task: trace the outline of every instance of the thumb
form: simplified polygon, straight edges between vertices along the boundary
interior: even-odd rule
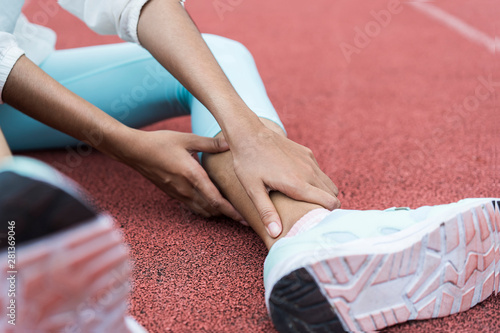
[[[281,234],[282,230],[282,226],[280,218],[270,198],[268,193],[263,185],[262,190],[254,191],[248,191],[248,194],[259,214],[260,218],[264,225],[268,234],[273,238],[277,237]]]
[[[194,136],[195,139],[190,143],[189,149],[194,150],[198,152],[213,153],[217,153],[224,152],[229,150],[229,146],[224,137],[220,136],[215,138],[211,138],[199,136]]]

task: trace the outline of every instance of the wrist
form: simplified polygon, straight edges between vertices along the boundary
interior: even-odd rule
[[[87,132],[86,136],[89,142],[92,146],[113,159],[124,163],[131,155],[130,150],[133,145],[136,130],[129,127],[117,121],[113,123],[96,130]]]
[[[221,127],[225,137],[230,146],[237,146],[246,142],[267,129],[257,116],[249,110],[250,114],[240,115],[231,118],[225,122],[221,122]]]

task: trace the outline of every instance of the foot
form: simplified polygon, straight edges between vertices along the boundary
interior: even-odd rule
[[[2,161],[0,165],[0,275],[0,308],[8,310],[0,319],[0,331],[5,332],[124,332],[141,333],[146,331],[131,318],[126,316],[130,268],[127,249],[120,234],[114,228],[111,218],[92,209],[76,184],[49,166],[29,158],[16,157]]]
[[[411,320],[436,318],[467,310],[499,290],[500,254],[500,199],[468,199],[447,205],[421,207],[415,210],[395,208],[383,211],[360,211],[338,210],[332,212],[318,224],[292,237],[286,237],[278,241],[271,249],[265,263],[264,278],[268,310],[275,326],[281,332],[322,332],[371,331]]]

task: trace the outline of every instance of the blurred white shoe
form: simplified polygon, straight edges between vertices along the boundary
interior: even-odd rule
[[[2,315],[0,319],[0,332],[20,332],[107,332],[142,333],[147,332],[134,320],[127,316],[127,298],[130,291],[130,274],[131,268],[128,258],[128,250],[120,233],[113,226],[113,221],[108,215],[96,213],[88,204],[83,192],[75,183],[44,163],[29,158],[15,157],[0,163],[0,306]]]

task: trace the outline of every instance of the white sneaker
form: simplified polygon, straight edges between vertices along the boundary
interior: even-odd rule
[[[494,199],[467,199],[455,203],[430,207],[426,206],[415,210],[394,208],[383,211],[361,211],[339,210],[333,211],[317,225],[295,236],[282,238],[271,248],[264,266],[264,280],[268,310],[275,326],[281,332],[318,332],[373,331],[410,320],[436,318],[467,310],[499,290],[500,255],[499,246],[500,215],[499,210],[500,198]]]
[[[126,317],[128,296],[130,289],[129,277],[131,268],[128,258],[128,250],[121,235],[113,226],[112,218],[105,214],[97,214],[87,203],[76,184],[46,164],[29,158],[15,157],[0,163],[0,306],[2,315],[0,319],[0,332],[70,332],[95,333],[106,332],[145,333],[144,329],[130,317]]]

